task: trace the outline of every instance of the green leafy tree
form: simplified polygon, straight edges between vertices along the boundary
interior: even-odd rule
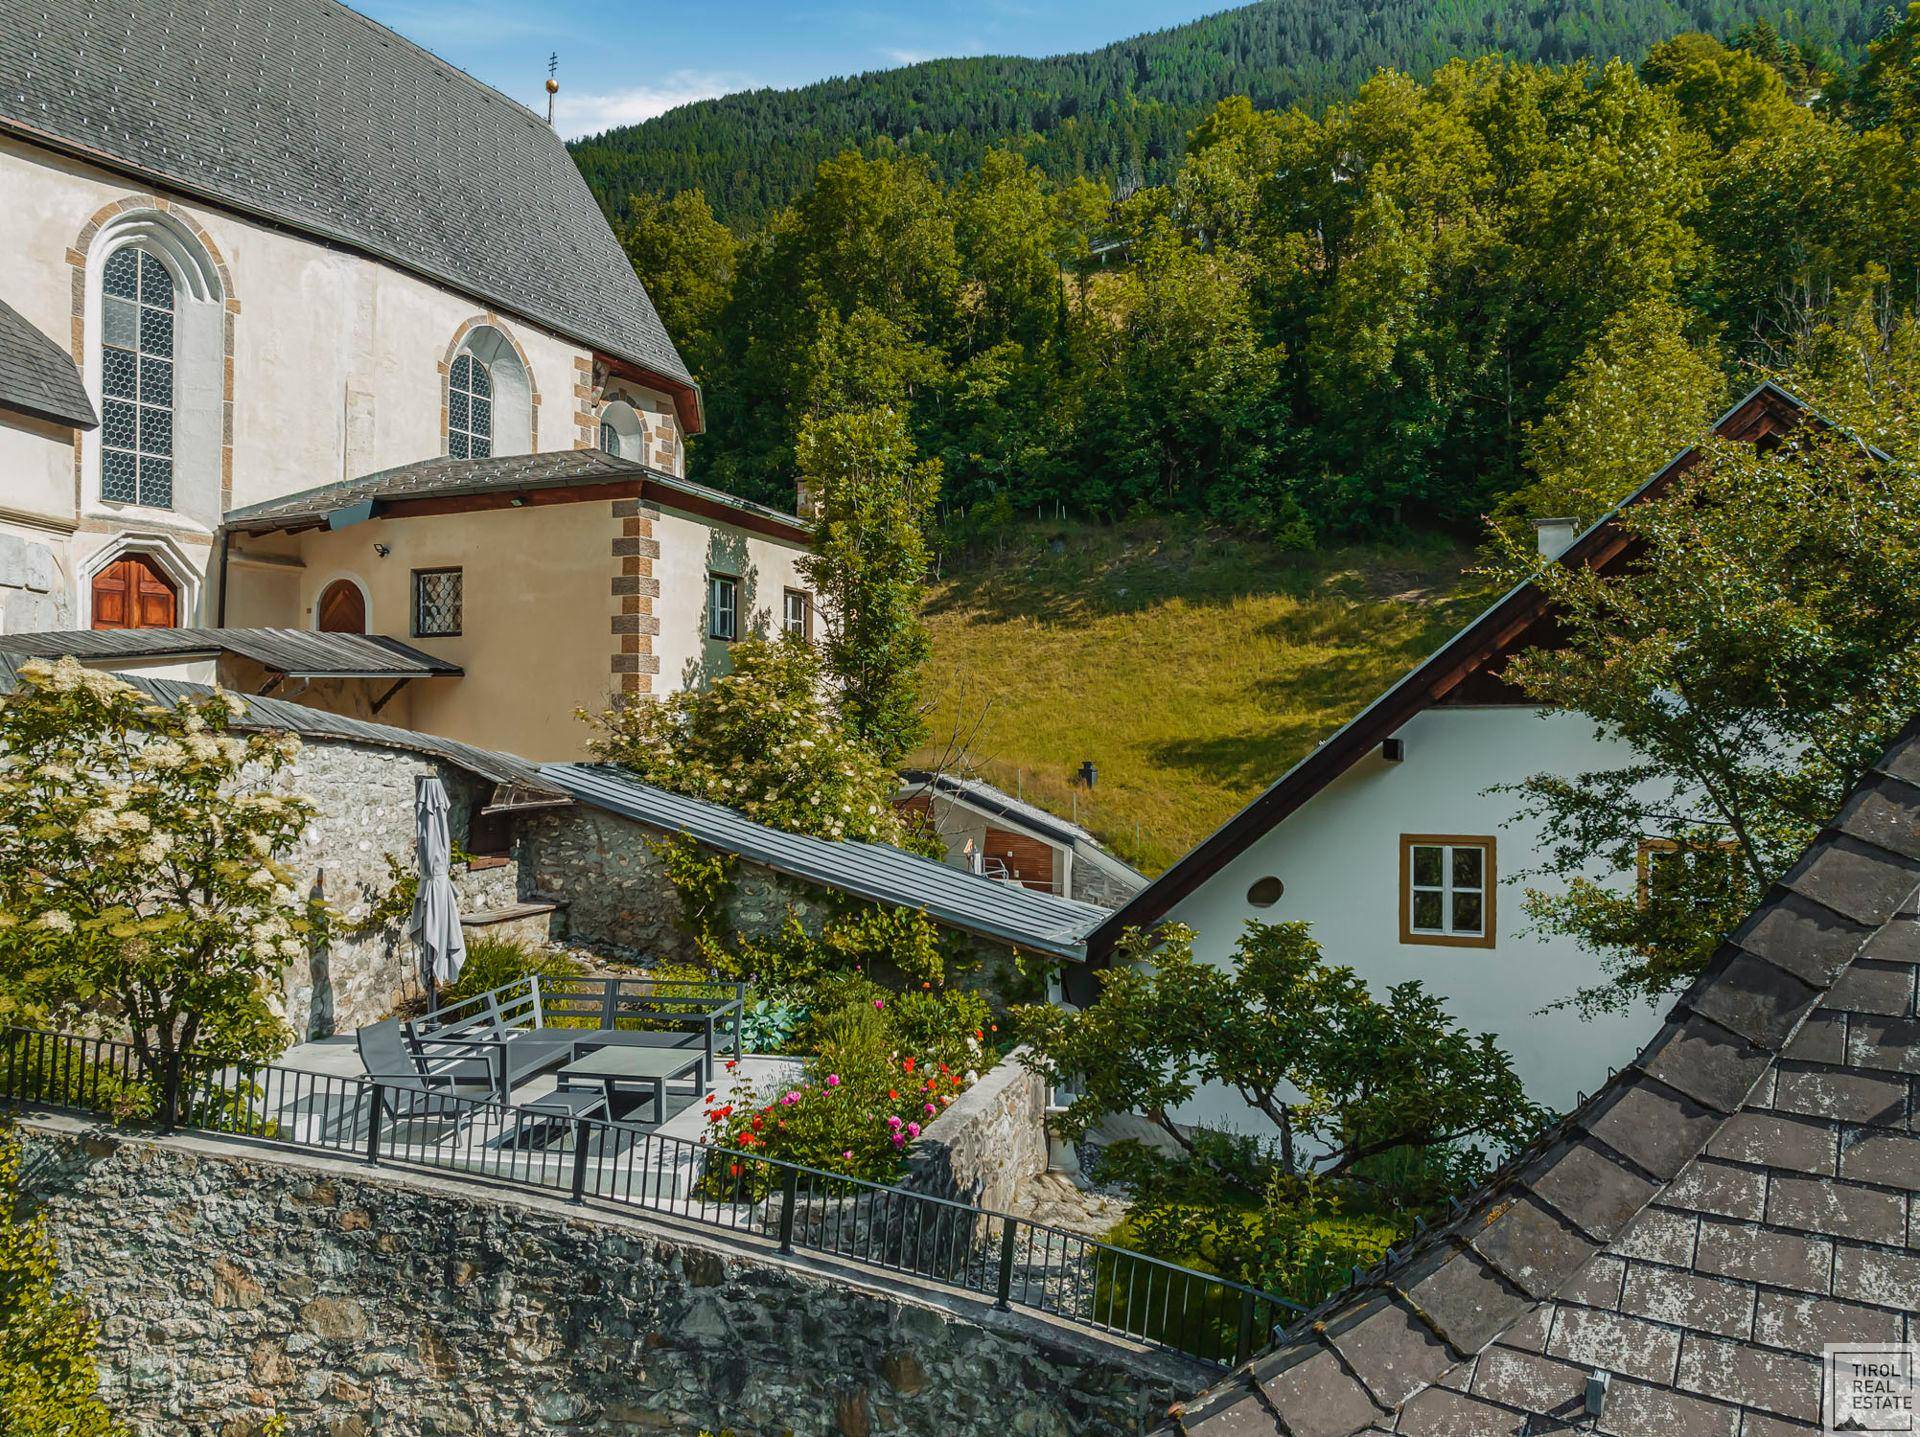
[[[615,232],[669,333],[694,375],[710,375],[721,359],[720,319],[733,290],[739,248],[735,235],[714,219],[703,193],[688,189],[665,199],[643,191],[629,196],[625,214],[615,222]]]
[[[1654,46],[1640,68],[1642,77],[1674,98],[1683,117],[1719,150],[1728,150],[1746,141],[1763,138],[1800,121],[1803,113],[1793,103],[1780,70],[1758,55],[1727,46],[1712,36],[1692,32]]]
[[[929,649],[921,612],[930,557],[926,532],[941,481],[938,461],[917,462],[903,415],[883,408],[809,420],[802,431],[797,461],[802,485],[818,505],[816,548],[799,565],[821,602],[826,631],[822,646],[827,671],[839,687],[838,710],[854,738],[883,764],[895,764],[923,740],[926,728],[919,695],[920,672]]]
[[[891,802],[897,779],[847,729],[836,711],[819,652],[795,638],[775,641],[744,640],[732,646],[732,669],[703,688],[680,690],[664,699],[621,706],[599,715],[580,714],[593,728],[592,753],[663,789],[726,805],[770,826],[826,838],[900,843],[904,833]]]
[[[265,1059],[279,1053],[288,1035],[266,1001],[288,963],[305,956],[325,917],[295,893],[296,876],[283,862],[310,820],[311,806],[287,790],[298,741],[283,732],[231,732],[236,703],[225,695],[161,706],[128,683],[67,660],[21,665],[17,690],[0,701],[0,1011],[17,1020],[100,1022],[126,1030],[146,1078],[160,1080],[175,1054],[199,1048],[223,1057]]]
[[[1503,503],[1505,511],[1533,518],[1568,517],[1590,524],[1703,433],[1724,398],[1725,384],[1715,352],[1697,346],[1687,337],[1688,312],[1668,297],[1652,297],[1614,317],[1551,396],[1548,413],[1527,432],[1528,459],[1538,479]]]
[[[1608,578],[1583,567],[1545,566],[1532,575],[1554,603],[1560,643],[1516,656],[1506,672],[1535,702],[1588,716],[1603,739],[1620,742],[1634,757],[1585,774],[1535,774],[1516,786],[1524,814],[1541,821],[1552,888],[1529,893],[1526,911],[1542,930],[1568,935],[1593,955],[1606,980],[1574,996],[1582,1008],[1604,1010],[1672,990],[1697,973],[1717,942],[1835,812],[1852,784],[1920,705],[1920,473],[1906,459],[1875,460],[1852,435],[1804,424],[1788,442],[1763,454],[1748,444],[1714,441],[1666,494],[1623,512],[1618,523],[1637,549],[1625,572]],[[1513,574],[1535,569],[1533,559],[1515,551]]]
[[[1869,45],[1867,57],[1861,67],[1853,93],[1858,119],[1865,127],[1890,126],[1910,141],[1920,126],[1920,0],[1910,0],[1903,14],[1882,34]]]
[[[100,1381],[94,1352],[96,1329],[82,1297],[59,1286],[55,1247],[44,1218],[21,1216],[21,1145],[15,1132],[0,1128],[0,1437],[119,1437],[125,1430],[99,1396]]]
[[[1275,1125],[1280,1168],[1286,1174],[1346,1177],[1371,1160],[1400,1149],[1431,1150],[1470,1140],[1492,1147],[1521,1141],[1539,1125],[1541,1115],[1490,1034],[1468,1035],[1418,983],[1399,984],[1380,1000],[1351,969],[1327,965],[1304,924],[1249,924],[1228,965],[1217,967],[1194,958],[1191,931],[1179,925],[1126,937],[1094,1003],[1082,1012],[1051,1005],[1020,1010],[1035,1070],[1075,1094],[1058,1121],[1068,1136],[1081,1136],[1110,1113],[1141,1112],[1189,1155],[1202,1151],[1170,1114],[1205,1084],[1222,1085]]]

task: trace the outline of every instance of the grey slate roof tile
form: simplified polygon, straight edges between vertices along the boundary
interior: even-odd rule
[[[0,299],[0,408],[71,427],[93,429],[99,421],[69,352]]]
[[[1822,1067],[1779,1072],[1772,1106],[1780,1112],[1859,1124],[1905,1128],[1908,1115],[1908,1084],[1904,1076],[1860,1072]]]
[[[1505,1279],[1497,1270],[1473,1253],[1441,1245],[1416,1256],[1407,1267],[1393,1273],[1390,1280],[1412,1308],[1459,1353],[1477,1352],[1533,1305],[1533,1299]]]
[[[1636,1062],[1641,1069],[1664,1084],[1717,1111],[1730,1114],[1735,1111],[1769,1067],[1771,1055],[1708,1019],[1691,1015],[1680,1022],[1666,1024]]]
[[[1527,1429],[1528,1418],[1509,1409],[1442,1387],[1433,1387],[1419,1394],[1405,1405],[1397,1431],[1407,1437],[1522,1437]]]
[[[1913,1013],[1916,970],[1912,964],[1881,961],[1868,955],[1870,948],[1862,951],[1864,955],[1835,980],[1824,1006],[1853,1013],[1903,1017]]]
[[[1755,1305],[1755,1286],[1735,1280],[1636,1263],[1628,1266],[1620,1299],[1620,1311],[1689,1330],[1742,1339],[1750,1335]]]
[[[1909,910],[1870,935],[1862,950],[1862,955],[1878,962],[1920,965],[1920,920]]]
[[[1411,1310],[1389,1296],[1379,1296],[1328,1325],[1324,1336],[1381,1407],[1390,1411],[1422,1387],[1435,1381],[1459,1360]]]
[[[1818,986],[1825,986],[1850,962],[1876,930],[1872,926],[1848,918],[1797,894],[1784,894],[1767,903],[1732,932],[1729,940]]]
[[[1745,1404],[1800,1421],[1817,1421],[1820,1415],[1821,1375],[1817,1360],[1724,1339],[1689,1334],[1683,1340],[1678,1385],[1686,1391],[1709,1398],[1738,1392]]]
[[[1834,1123],[1815,1119],[1787,1117],[1769,1113],[1743,1112],[1730,1118],[1708,1144],[1707,1152],[1712,1157],[1759,1166],[1771,1165],[1802,1172],[1832,1174],[1836,1169],[1839,1130]]]
[[[1526,1197],[1506,1204],[1473,1240],[1474,1250],[1516,1287],[1538,1299],[1548,1297],[1587,1262],[1601,1243],[1588,1237],[1537,1199]]]
[[[1347,1437],[1374,1424],[1384,1413],[1330,1349],[1318,1347],[1293,1355],[1285,1363],[1255,1361],[1253,1376],[1288,1437]]]
[[[1274,1419],[1247,1376],[1242,1373],[1191,1402],[1180,1404],[1176,1409],[1180,1430],[1192,1437],[1273,1437],[1277,1430]]]
[[[1556,1294],[1558,1301],[1603,1309],[1618,1309],[1626,1264],[1619,1256],[1604,1252],[1597,1255]]]
[[[1742,1414],[1740,1408],[1636,1382],[1616,1381],[1609,1392],[1606,1417],[1598,1424],[1598,1431],[1623,1437],[1653,1437],[1734,1437],[1741,1432]]]
[[[1845,1061],[1848,1027],[1846,1016],[1841,1013],[1818,1010],[1811,1014],[1782,1051],[1782,1057],[1796,1061],[1836,1063]]]
[[[1818,1176],[1801,1176],[1776,1171],[1770,1178],[1765,1214],[1768,1225],[1894,1246],[1905,1244],[1908,1203],[1903,1195]]]
[[[1781,885],[1859,922],[1876,925],[1887,923],[1913,895],[1920,882],[1920,862],[1846,835],[1836,835],[1816,843],[1782,878]]]
[[[1588,1369],[1557,1358],[1495,1346],[1489,1349],[1480,1362],[1473,1387],[1473,1395],[1525,1411],[1564,1417],[1582,1406]]]
[[[1753,1225],[1702,1218],[1692,1265],[1702,1273],[1823,1295],[1829,1291],[1833,1244],[1823,1239],[1809,1240],[1806,1236]]]
[[[1763,1048],[1778,1049],[1820,996],[1820,990],[1781,968],[1737,948],[1728,948],[1715,960],[1719,967],[1689,1000],[1692,1009]]]
[[[691,377],[558,135],[532,112],[334,0],[23,0],[0,11],[0,127],[66,146],[168,188],[361,250],[682,384]]]
[[[1847,1019],[1845,1061],[1851,1066],[1913,1074],[1920,1073],[1920,1020],[1860,1014]]]
[[[1548,1347],[1549,1355],[1658,1383],[1670,1383],[1678,1360],[1681,1329],[1627,1314],[1570,1306],[1562,1308]]]
[[[1757,1222],[1764,1216],[1768,1183],[1767,1174],[1761,1169],[1739,1166],[1704,1156],[1689,1166],[1661,1193],[1660,1206]]]
[[[1720,1121],[1720,1116],[1665,1085],[1645,1076],[1632,1076],[1603,1093],[1585,1124],[1588,1132],[1657,1177],[1672,1178],[1698,1153]]]
[[[1888,775],[1870,774],[1850,796],[1831,825],[1838,831],[1911,858],[1920,858],[1920,823],[1915,820],[1920,810],[1920,784]]]
[[[1877,1184],[1920,1193],[1920,1136],[1891,1132],[1875,1128],[1866,1128],[1855,1131],[1843,1131],[1840,1147],[1840,1177],[1854,1181]]]
[[[1575,1227],[1599,1244],[1610,1241],[1658,1191],[1658,1184],[1624,1165],[1617,1157],[1586,1141],[1543,1156],[1538,1166],[1540,1170],[1527,1176],[1527,1187]]]

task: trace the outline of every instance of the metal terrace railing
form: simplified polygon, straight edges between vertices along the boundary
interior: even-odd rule
[[[580,1203],[657,1213],[774,1245],[782,1254],[805,1253],[916,1277],[949,1289],[1222,1365],[1243,1361],[1304,1309],[1272,1294],[1021,1217],[602,1119],[561,1118],[498,1103],[473,1101],[352,1077],[186,1055],[154,1082],[145,1078],[133,1047],[113,1040],[12,1027],[0,1047],[0,1102],[74,1109],[167,1128],[231,1135],[342,1158],[503,1182]]]

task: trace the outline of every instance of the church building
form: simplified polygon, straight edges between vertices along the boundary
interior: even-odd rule
[[[795,566],[810,542],[806,522],[687,482],[686,441],[702,429],[702,395],[560,139],[546,120],[334,0],[210,0],[188,8],[130,0],[36,0],[0,15],[0,255],[0,629],[13,649],[80,652],[91,663],[231,682],[547,760],[577,756],[585,735],[572,710],[666,692],[725,667],[728,643],[750,632],[811,631],[814,604]]]

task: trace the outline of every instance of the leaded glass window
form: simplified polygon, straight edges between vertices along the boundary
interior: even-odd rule
[[[450,373],[448,404],[448,453],[455,458],[485,458],[491,455],[493,435],[492,413],[493,385],[487,366],[463,351],[455,360]]]
[[[157,258],[141,248],[125,247],[110,255],[103,270],[102,325],[102,498],[115,502],[170,508],[173,494],[174,366],[175,295],[172,276]]]
[[[459,568],[413,570],[413,635],[417,637],[458,636],[462,633],[463,615],[463,571]]]

